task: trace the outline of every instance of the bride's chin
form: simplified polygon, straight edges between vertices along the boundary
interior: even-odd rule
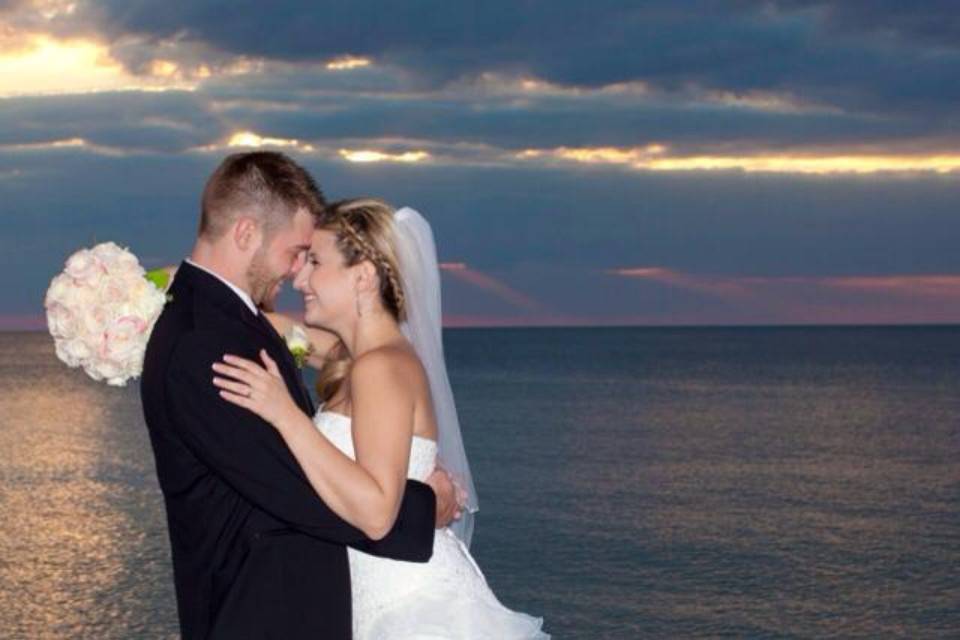
[[[326,324],[323,314],[314,309],[308,307],[305,311],[304,316],[304,323],[311,327],[324,329]]]

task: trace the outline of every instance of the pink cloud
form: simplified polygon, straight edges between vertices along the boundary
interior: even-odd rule
[[[630,268],[607,269],[606,273],[622,277],[646,279],[715,296],[737,296],[749,294],[748,289],[735,279],[728,278],[687,274],[663,267],[629,267]]]
[[[489,275],[471,268],[462,262],[448,262],[439,264],[441,270],[460,280],[489,292],[499,298],[520,309],[533,312],[545,312],[543,305],[528,295],[517,290]]]
[[[517,316],[503,316],[472,314],[452,314],[443,316],[444,327],[455,328],[482,327],[552,327],[627,326],[637,325],[652,326],[656,325],[667,326],[678,323],[663,318],[649,315],[597,315],[537,314]],[[705,324],[701,319],[700,323],[694,320],[681,324]]]
[[[727,308],[713,308],[706,299],[698,317],[720,323],[735,324],[753,318],[753,322],[775,324],[820,323],[952,323],[960,321],[960,274],[909,274],[842,276],[733,276],[686,273],[659,266],[609,268],[605,273],[619,277],[646,280],[704,294],[719,301],[728,302]],[[673,322],[687,324],[683,319],[671,316]]]
[[[836,276],[723,276],[682,273],[665,267],[628,267],[605,270],[605,273],[622,277],[647,279],[697,291],[719,295],[745,295],[754,292],[757,287],[776,285],[797,285],[802,284],[872,292],[898,293],[907,295],[960,296],[960,275],[947,274]]]
[[[7,315],[0,315],[0,331],[25,331],[46,330],[47,326],[46,320],[46,316],[41,314],[9,314]]]
[[[837,277],[823,279],[823,283],[828,286],[866,291],[884,292],[899,295],[943,297],[960,297],[960,275],[940,274],[942,275],[908,275]]]

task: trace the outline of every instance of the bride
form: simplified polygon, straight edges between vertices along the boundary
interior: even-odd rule
[[[214,382],[224,399],[258,414],[277,429],[303,469],[317,494],[340,516],[373,538],[383,538],[394,525],[406,478],[423,480],[433,471],[439,455],[445,469],[458,481],[467,499],[463,516],[450,527],[436,532],[432,559],[426,565],[382,559],[349,548],[354,635],[357,640],[436,638],[546,639],[541,619],[507,609],[496,598],[468,550],[477,503],[442,353],[439,272],[431,228],[417,212],[406,207],[395,212],[379,200],[357,199],[333,204],[314,232],[306,263],[294,279],[294,287],[304,295],[307,330],[312,348],[309,364],[319,369],[317,388],[323,404],[312,419],[301,411],[289,395],[275,362],[261,351],[262,364],[229,355],[216,365]],[[287,333],[293,320],[279,314],[268,314],[280,334]]]

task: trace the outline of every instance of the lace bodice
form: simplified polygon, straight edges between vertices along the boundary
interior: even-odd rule
[[[343,414],[320,410],[315,416],[314,421],[320,431],[339,449],[351,458],[356,459],[351,430],[351,419]],[[423,481],[431,474],[435,467],[438,447],[436,441],[418,436],[413,437],[407,474],[407,478]]]

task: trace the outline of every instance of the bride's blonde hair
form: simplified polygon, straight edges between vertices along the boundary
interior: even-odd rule
[[[372,198],[359,198],[333,202],[317,221],[316,229],[334,232],[336,239],[336,246],[343,257],[345,266],[352,266],[367,260],[374,266],[379,280],[379,297],[382,305],[398,323],[405,319],[405,297],[400,276],[396,247],[396,237],[394,223],[394,209],[385,202]],[[316,387],[321,402],[327,402],[338,392],[349,373],[352,361],[342,341],[330,351],[318,373]]]

